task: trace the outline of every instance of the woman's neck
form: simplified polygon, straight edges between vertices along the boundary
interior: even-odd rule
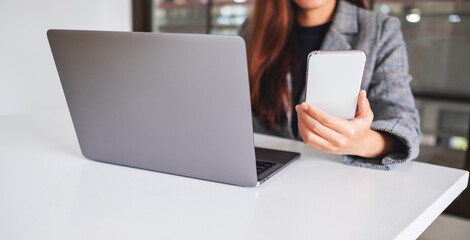
[[[333,17],[336,4],[336,1],[332,0],[329,1],[320,7],[313,9],[304,9],[298,8],[297,11],[297,24],[303,27],[309,27],[321,25],[326,23],[332,20]]]

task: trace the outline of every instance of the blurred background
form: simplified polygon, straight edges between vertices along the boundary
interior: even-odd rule
[[[369,9],[400,18],[409,56],[410,72],[413,78],[411,86],[421,118],[421,127],[423,134],[420,154],[417,161],[470,170],[470,156],[468,152],[470,107],[470,0],[366,0]],[[240,26],[253,9],[254,0],[156,0],[150,1],[142,0],[133,2],[133,26],[135,31],[222,34],[237,34]],[[419,239],[470,239],[470,196],[468,188],[435,222]]]

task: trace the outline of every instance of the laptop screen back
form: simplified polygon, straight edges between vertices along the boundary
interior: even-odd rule
[[[256,186],[255,158],[245,45],[241,37],[229,36],[83,31],[49,30],[48,37],[82,152],[89,159],[105,162],[245,186]]]

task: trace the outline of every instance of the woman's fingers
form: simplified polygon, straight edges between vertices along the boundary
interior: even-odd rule
[[[334,146],[341,146],[345,144],[345,140],[344,136],[333,130],[324,126],[318,121],[303,111],[299,110],[301,111],[298,111],[298,117],[300,122],[302,122],[307,129],[313,132],[324,139],[330,143]]]
[[[325,152],[341,154],[362,154],[358,151],[363,147],[365,138],[370,135],[370,125],[373,119],[373,114],[365,91],[361,91],[358,97],[358,111],[354,119],[350,120],[341,119],[330,115],[314,106],[304,103],[295,107],[298,114],[299,132],[304,142],[309,146]]]
[[[308,129],[303,122],[303,121],[299,120],[298,125],[299,129],[299,133],[302,138],[303,141],[309,146],[318,150],[326,152],[330,152],[332,148],[331,144],[326,140],[316,134]]]
[[[303,111],[311,117],[315,119],[321,123],[324,126],[339,133],[349,135],[354,134],[354,129],[350,122],[349,121],[332,116],[321,110],[316,107],[305,102],[300,105],[301,109],[299,110]]]

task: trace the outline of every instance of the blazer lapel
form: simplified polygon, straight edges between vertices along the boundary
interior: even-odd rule
[[[339,0],[335,15],[330,28],[325,38],[321,47],[321,50],[350,50],[351,46],[347,39],[347,35],[355,34],[358,32],[357,11],[357,7],[348,2],[343,0]]]
[[[351,46],[344,35],[341,33],[332,25],[325,38],[321,47],[321,50],[350,50]]]

